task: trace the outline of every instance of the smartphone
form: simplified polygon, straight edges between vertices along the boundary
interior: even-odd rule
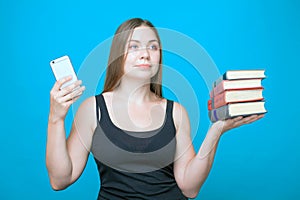
[[[57,81],[58,80],[62,78],[67,76],[72,75],[72,80],[71,80],[67,82],[62,85],[61,89],[73,83],[78,80],[70,59],[67,55],[58,58],[51,61],[49,62],[55,77]]]

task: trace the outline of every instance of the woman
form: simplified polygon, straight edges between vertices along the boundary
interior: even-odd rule
[[[64,83],[70,81],[70,76],[57,81],[50,92],[50,112],[49,117],[46,162],[52,188],[56,190],[64,189],[73,183],[79,178],[85,167],[90,151],[94,155],[100,175],[101,185],[98,199],[180,199],[195,198],[208,175],[211,168],[219,139],[224,132],[241,125],[253,122],[263,117],[263,115],[254,115],[246,118],[240,117],[214,123],[209,130],[198,153],[195,153],[190,136],[190,125],[188,115],[183,106],[178,103],[162,98],[162,70],[161,43],[157,31],[149,21],[135,18],[123,23],[116,31],[111,48],[104,89],[102,94],[86,99],[80,106],[75,116],[70,135],[67,139],[64,127],[64,120],[69,108],[80,96],[85,89],[80,80],[63,89],[59,89]]]

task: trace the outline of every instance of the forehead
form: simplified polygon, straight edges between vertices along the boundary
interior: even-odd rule
[[[145,26],[140,26],[142,27],[138,27],[134,29],[132,35],[130,39],[133,40],[137,40],[143,42],[147,42],[151,40],[158,40],[158,39],[154,31],[149,27]]]

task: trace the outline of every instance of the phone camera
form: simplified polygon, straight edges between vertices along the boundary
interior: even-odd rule
[[[55,62],[56,61],[52,61],[53,65]]]

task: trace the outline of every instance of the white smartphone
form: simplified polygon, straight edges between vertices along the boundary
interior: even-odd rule
[[[72,80],[71,80],[67,82],[62,85],[61,89],[77,81],[77,76],[71,63],[70,58],[66,55],[51,61],[49,62],[55,77],[57,81],[58,80],[62,78],[67,76],[72,75]]]

